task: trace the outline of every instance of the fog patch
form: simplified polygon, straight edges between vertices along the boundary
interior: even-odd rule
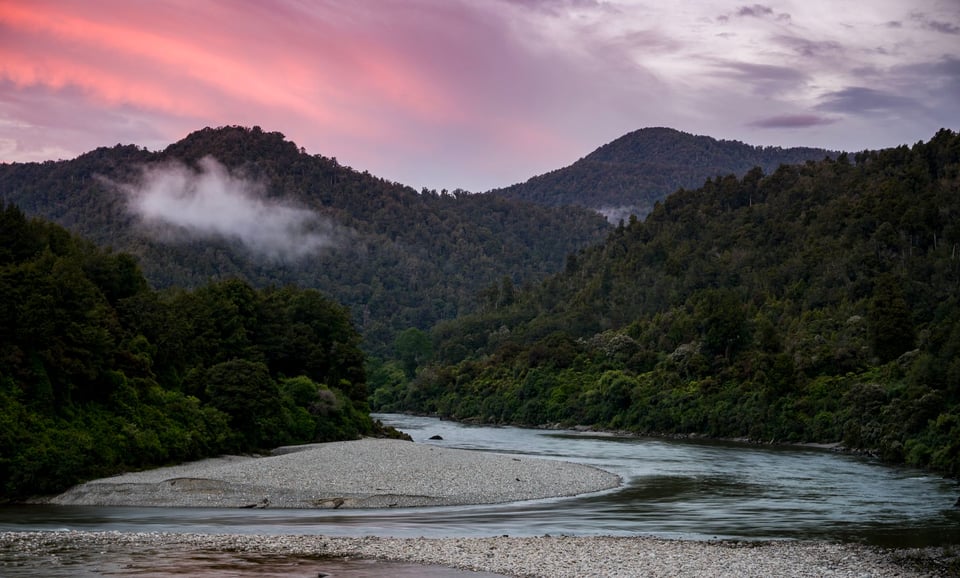
[[[274,259],[294,260],[337,245],[339,235],[335,223],[311,211],[280,200],[266,199],[264,184],[230,171],[211,156],[205,156],[193,168],[179,162],[143,166],[139,179],[130,183],[107,182],[127,195],[129,211],[140,220],[148,234],[167,242],[184,241],[199,237],[216,237],[238,241],[255,254]]]
[[[595,208],[593,209],[606,218],[609,223],[616,225],[621,221],[627,223],[632,215],[636,216],[638,220],[642,221],[650,212],[653,209],[647,205],[626,205],[614,207],[610,206]]]

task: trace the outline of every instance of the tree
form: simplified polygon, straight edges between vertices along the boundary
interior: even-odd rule
[[[348,311],[316,290],[287,287],[282,289],[266,291],[259,308],[260,325],[254,339],[264,355],[272,374],[288,376],[305,375],[315,382],[342,389],[356,403],[365,403],[367,397],[365,372],[363,367],[364,355],[360,347],[360,336],[352,325]]]
[[[732,289],[712,289],[703,291],[695,297],[695,315],[699,322],[702,341],[709,352],[729,358],[747,341],[747,327],[744,307],[739,297]]]
[[[905,352],[914,348],[916,336],[910,309],[908,305],[899,279],[895,275],[887,274],[877,278],[868,312],[868,324],[870,340],[873,352],[883,363],[893,360]]]
[[[415,328],[408,328],[397,336],[395,343],[396,354],[400,360],[407,378],[412,380],[416,375],[416,369],[432,357],[433,350],[431,340],[425,332]]]
[[[37,253],[42,248],[41,241],[36,233],[36,227],[31,227],[20,208],[11,203],[6,205],[0,204],[0,266],[11,262],[16,263],[29,258]]]
[[[229,415],[231,428],[238,434],[242,443],[241,449],[255,449],[268,447],[279,442],[278,434],[281,430],[281,394],[278,385],[272,378],[266,365],[241,359],[235,359],[214,365],[204,373],[204,380],[207,384],[205,393],[211,405]]]

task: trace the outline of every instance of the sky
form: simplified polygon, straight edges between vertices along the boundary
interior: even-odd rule
[[[419,189],[487,191],[571,164],[607,142],[643,127],[667,126],[691,133],[767,146],[812,146],[852,152],[926,141],[942,127],[960,131],[960,0],[788,0],[757,3],[710,0],[74,0],[0,0],[0,162],[70,159],[100,146],[135,144],[157,151],[201,128],[231,125],[256,126],[281,133],[311,154],[336,157],[341,164]]]

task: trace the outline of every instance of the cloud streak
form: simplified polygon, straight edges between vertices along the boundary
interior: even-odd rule
[[[810,114],[798,114],[796,115],[782,115],[764,118],[754,121],[751,125],[761,128],[800,128],[831,124],[837,121],[829,117]]]
[[[279,201],[266,199],[263,185],[230,172],[214,158],[208,156],[200,160],[195,169],[176,162],[143,167],[139,180],[128,183],[107,182],[127,196],[129,211],[141,221],[149,233],[169,243],[199,237],[216,237],[238,241],[255,254],[276,260],[296,260],[337,245],[341,235],[333,223],[311,211]]]

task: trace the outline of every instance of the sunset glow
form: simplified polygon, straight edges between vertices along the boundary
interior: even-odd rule
[[[960,128],[960,4],[952,0],[878,1],[867,11],[827,0],[746,4],[717,1],[651,2],[646,0],[604,2],[492,0],[480,3],[457,0],[383,0],[372,2],[200,2],[161,0],[155,2],[40,0],[0,0],[0,162],[65,158],[121,142],[161,148],[204,126],[244,125],[279,131],[312,153],[338,157],[342,163],[417,187],[481,190],[507,185],[567,164],[620,135],[645,126],[668,126],[689,132],[762,145],[802,145],[851,150],[892,146],[928,139],[938,128]]]

